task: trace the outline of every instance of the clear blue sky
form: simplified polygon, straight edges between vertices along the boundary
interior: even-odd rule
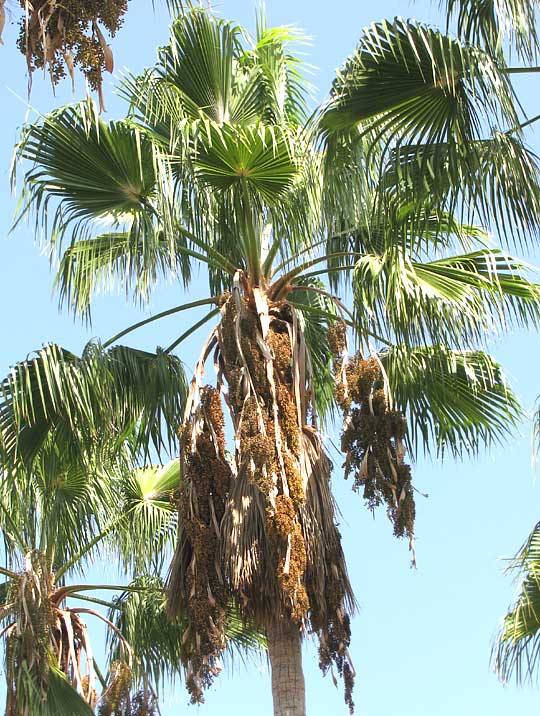
[[[418,498],[417,539],[418,571],[410,570],[407,545],[392,538],[391,527],[382,511],[373,519],[342,477],[337,457],[333,483],[343,515],[341,525],[352,580],[361,609],[353,623],[352,655],[358,673],[355,697],[358,715],[373,716],[517,716],[540,709],[540,693],[534,689],[503,688],[489,669],[490,647],[498,622],[514,592],[509,579],[501,575],[502,557],[515,551],[540,515],[539,492],[530,463],[529,424],[525,424],[514,442],[476,461],[438,463],[420,459],[414,470],[414,482],[430,499]],[[4,31],[5,46],[0,49],[0,96],[2,139],[0,146],[0,297],[1,315],[0,370],[3,376],[11,365],[47,341],[56,341],[76,352],[94,335],[106,339],[142,315],[119,295],[99,298],[90,329],[58,311],[47,260],[35,243],[32,225],[21,226],[10,238],[6,238],[16,203],[9,190],[10,153],[26,111],[25,59],[14,48],[16,28],[9,24]],[[364,25],[375,20],[402,14],[437,23],[437,7],[426,2],[336,0],[318,5],[309,0],[267,0],[269,24],[296,23],[314,38],[312,46],[305,48],[309,62],[318,68],[314,77],[321,99],[328,89],[335,69],[353,49]],[[181,686],[164,701],[162,715],[197,713],[201,716],[232,716],[255,708],[258,716],[272,715],[268,669],[265,662],[245,668],[238,660],[232,672],[224,672],[208,695],[205,707],[188,709],[185,690]],[[131,0],[126,25],[113,45],[118,72],[124,65],[135,72],[154,62],[156,45],[166,42],[168,20],[159,0],[154,15],[149,0]],[[503,363],[519,395],[529,408],[540,391],[538,336],[519,333],[500,339],[492,350]],[[314,648],[307,646],[305,664],[309,716],[346,715],[341,689],[335,690],[330,679],[321,677]],[[172,318],[134,335],[131,344],[149,348],[169,343],[182,332],[183,318]],[[67,82],[54,97],[47,80],[35,75],[31,104],[43,113],[72,99]],[[220,13],[252,28],[255,8],[254,0],[224,0],[213,5]],[[171,286],[158,290],[151,303],[152,312],[180,303],[179,288]],[[123,115],[122,103],[112,95],[112,85],[106,88],[109,118]],[[528,99],[538,92],[538,79],[532,76],[522,83]],[[195,363],[195,341],[181,355],[189,367]],[[78,77],[76,99],[83,97],[84,84]]]

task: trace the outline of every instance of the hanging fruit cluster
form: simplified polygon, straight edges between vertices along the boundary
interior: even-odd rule
[[[185,470],[178,503],[181,528],[180,538],[184,543],[181,577],[182,584],[181,591],[184,615],[189,625],[183,641],[183,657],[188,667],[186,682],[193,703],[203,702],[203,689],[211,684],[220,669],[219,658],[225,647],[225,619],[229,596],[228,586],[218,556],[220,526],[224,513],[232,475],[225,453],[224,419],[219,391],[209,386],[200,389],[200,401],[192,421],[185,423],[182,434],[182,448]]]
[[[128,0],[36,0],[19,0],[24,11],[17,46],[26,57],[29,73],[41,68],[49,72],[53,84],[57,84],[68,72],[73,81],[75,67],[78,66],[86,77],[92,89],[101,91],[103,71],[113,72],[113,55],[103,33],[102,27],[113,37],[123,22],[124,15],[127,10]]]
[[[125,661],[119,660],[111,663],[109,671],[108,684],[101,697],[98,709],[98,716],[154,716],[159,713],[156,695],[149,687],[139,690],[132,696],[133,678],[133,672],[131,668]]]
[[[343,411],[344,423],[341,447],[346,456],[345,475],[354,474],[354,490],[361,490],[369,508],[374,509],[382,504],[386,505],[388,515],[394,527],[394,534],[399,537],[408,536],[412,547],[414,531],[415,507],[410,466],[404,462],[405,448],[406,422],[402,413],[391,408],[388,387],[379,358],[374,354],[365,360],[358,352],[352,359],[347,359],[343,339],[343,329],[336,328],[333,340],[335,356],[336,399]]]

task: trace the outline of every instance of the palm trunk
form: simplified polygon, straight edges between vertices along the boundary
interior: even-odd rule
[[[272,674],[272,687],[274,710],[274,716],[306,716],[304,679],[302,667],[301,640],[299,628],[289,622],[284,621],[280,624],[269,625],[267,632],[268,648]]]

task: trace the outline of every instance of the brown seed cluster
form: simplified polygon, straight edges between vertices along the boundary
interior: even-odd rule
[[[118,661],[111,663],[109,682],[99,706],[98,712],[98,716],[123,716],[127,713],[131,713],[131,702],[130,693],[132,678],[132,672],[128,665],[122,661]]]
[[[344,366],[339,361],[336,365],[337,398],[345,416],[345,426],[342,435],[342,448],[346,456],[345,468],[346,476],[354,473],[354,490],[361,490],[369,508],[374,509],[384,503],[396,536],[412,538],[414,531],[415,505],[411,480],[411,467],[403,462],[404,452],[403,440],[406,434],[406,420],[401,412],[389,409],[384,391],[380,365],[376,358],[365,359],[357,355]]]
[[[179,497],[179,510],[188,559],[187,567],[184,573],[182,600],[188,624],[187,637],[183,647],[183,657],[188,668],[186,683],[193,703],[202,703],[204,688],[211,684],[218,670],[216,665],[225,646],[225,617],[229,594],[218,555],[219,526],[223,517],[232,475],[231,469],[225,454],[225,424],[219,391],[209,385],[200,390],[200,404],[195,417],[195,424],[199,426],[193,440],[191,422],[184,426],[181,437],[185,467],[185,474]]]
[[[335,666],[338,674],[344,681],[344,697],[351,714],[355,711],[352,696],[355,672],[351,662],[348,649],[351,639],[350,619],[345,606],[345,597],[344,580],[339,567],[342,562],[341,548],[339,542],[339,534],[336,530],[333,542],[328,547],[326,570],[324,584],[324,600],[311,600],[324,607],[320,611],[313,609],[311,615],[312,629],[319,635],[319,665],[324,675]]]
[[[346,349],[347,343],[347,337],[346,326],[343,321],[338,321],[331,324],[328,329],[327,338],[331,352],[337,361]]]
[[[42,68],[49,70],[52,82],[56,84],[66,76],[66,69],[73,78],[74,66],[79,66],[92,88],[97,90],[101,88],[103,71],[113,72],[113,62],[112,53],[103,34],[102,27],[113,37],[122,24],[129,0],[64,0],[60,3],[55,0],[19,0],[25,12],[21,22],[18,46],[21,52],[26,56],[29,72]]]

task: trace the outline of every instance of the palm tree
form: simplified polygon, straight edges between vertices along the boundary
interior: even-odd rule
[[[180,479],[178,459],[160,467],[135,467],[155,436],[157,449],[166,434],[158,426],[162,413],[171,420],[185,396],[182,388],[183,374],[178,359],[118,347],[104,352],[97,344],[88,345],[81,359],[55,345],[46,346],[30,359],[16,364],[1,386],[0,413],[0,455],[1,459],[0,526],[4,543],[0,614],[4,644],[7,693],[6,716],[68,716],[128,712],[135,715],[158,713],[158,688],[165,677],[184,676],[180,656],[185,627],[183,623],[159,633],[165,618],[165,595],[161,575],[163,563],[174,544],[178,513],[172,497]],[[127,575],[129,584],[93,583],[84,574],[98,556],[118,563],[119,572]],[[226,618],[231,647],[249,650],[257,645],[256,635],[246,630],[232,605]],[[96,620],[104,621],[111,647],[106,670],[91,647]],[[146,620],[133,629],[133,604]],[[118,594],[112,602],[101,595],[112,591]],[[161,653],[161,661],[154,658],[156,648]]]
[[[354,671],[350,653],[350,619],[355,603],[338,532],[323,429],[339,407],[344,417],[342,440],[346,473],[371,509],[384,504],[396,535],[407,537],[414,557],[414,489],[405,455],[433,449],[438,454],[472,454],[507,436],[522,414],[499,366],[484,350],[488,337],[513,325],[536,325],[540,314],[540,291],[523,262],[492,246],[487,232],[475,223],[497,226],[506,243],[520,243],[539,230],[540,191],[536,158],[524,145],[509,75],[491,54],[410,20],[371,25],[336,78],[328,101],[310,116],[301,64],[287,46],[301,38],[289,28],[268,28],[260,15],[255,36],[198,8],[174,21],[169,45],[160,50],[157,65],[139,77],[127,77],[121,89],[130,107],[128,119],[104,123],[89,103],[62,108],[25,129],[17,153],[34,164],[26,170],[23,214],[34,208],[38,224],[50,222],[50,247],[60,261],[55,281],[63,303],[87,317],[95,292],[119,283],[137,300],[146,301],[162,276],[190,285],[194,264],[207,270],[209,295],[145,319],[114,338],[155,319],[206,307],[163,352],[169,356],[194,331],[212,321],[191,382],[179,435],[183,478],[178,493],[179,530],[167,586],[169,618],[187,620],[183,655],[192,701],[198,702],[213,679],[226,642],[225,614],[232,599],[243,618],[267,633],[275,715],[302,716],[306,713],[300,644],[307,631],[318,635],[321,669],[341,674],[351,712]],[[212,360],[216,378],[205,384],[205,366]],[[484,137],[484,123],[494,129]]]

